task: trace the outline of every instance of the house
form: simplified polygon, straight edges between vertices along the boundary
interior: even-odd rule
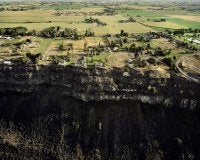
[[[3,64],[8,65],[12,65],[12,62],[10,61],[3,61]]]
[[[100,68],[104,67],[103,66],[103,63],[99,62],[95,62],[95,67]]]
[[[128,63],[132,63],[133,61],[130,57],[127,61]]]
[[[114,47],[113,50],[113,52],[118,52],[119,50],[119,48],[118,47]]]
[[[58,65],[65,66],[67,64],[65,60],[60,60],[58,63]]]
[[[85,56],[81,57],[75,64],[75,66],[80,66],[86,68],[87,66],[87,57]]]
[[[0,36],[0,39],[7,39],[8,40],[12,39],[12,37],[6,36]]]
[[[128,72],[124,72],[123,75],[125,77],[130,77],[130,73]]]

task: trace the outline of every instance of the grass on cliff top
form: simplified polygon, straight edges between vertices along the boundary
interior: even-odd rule
[[[88,56],[87,59],[87,64],[89,65],[93,65],[97,62],[104,63],[102,64],[107,64],[108,60],[106,59],[112,54],[108,52],[103,52],[105,53],[101,53],[100,55],[91,56],[93,57]]]
[[[53,41],[52,39],[40,39],[39,45],[35,51],[35,53],[40,53],[44,54],[47,50]]]

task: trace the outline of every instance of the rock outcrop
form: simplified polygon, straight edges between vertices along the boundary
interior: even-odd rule
[[[199,120],[200,94],[199,90],[200,86],[196,83],[181,77],[172,72],[168,78],[160,78],[152,76],[152,72],[141,73],[140,71],[115,68],[109,70],[97,68],[87,68],[55,66],[13,65],[7,65],[1,64],[0,67],[0,139],[0,157],[3,159],[27,159],[92,160],[182,160],[192,160],[200,158],[200,125]]]

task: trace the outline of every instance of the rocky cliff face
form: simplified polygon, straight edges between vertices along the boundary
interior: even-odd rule
[[[73,67],[49,66],[41,66],[11,65],[13,66],[0,65],[0,130],[0,157],[4,159],[25,159],[92,160],[184,160],[192,160],[200,158],[200,120],[199,115],[200,99],[199,85],[174,74],[169,78],[154,78],[150,72],[142,73],[134,70],[130,71],[123,69],[116,69],[108,70],[93,68],[88,69]]]

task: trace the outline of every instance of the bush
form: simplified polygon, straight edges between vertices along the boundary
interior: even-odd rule
[[[29,52],[30,53],[26,53],[26,57],[34,64],[36,64],[38,60],[41,56],[41,53],[33,54]]]
[[[153,92],[151,93],[156,94],[158,92],[156,88],[157,87],[153,87],[150,85],[147,87],[148,91]]]
[[[23,27],[19,26],[21,27],[9,28],[1,28],[0,31],[1,36],[2,35],[17,36],[23,36],[27,35],[27,30],[28,32],[27,28]]]
[[[167,58],[163,58],[162,61],[163,63],[170,67],[173,67],[174,65],[173,58],[171,57],[165,57]]]
[[[94,37],[95,35],[95,33],[88,29],[87,29],[85,33],[85,37]]]
[[[157,64],[157,60],[155,58],[151,57],[146,61],[149,63],[155,65]]]
[[[55,38],[57,35],[59,30],[58,27],[51,27],[43,29],[40,33],[40,36],[48,38]]]

